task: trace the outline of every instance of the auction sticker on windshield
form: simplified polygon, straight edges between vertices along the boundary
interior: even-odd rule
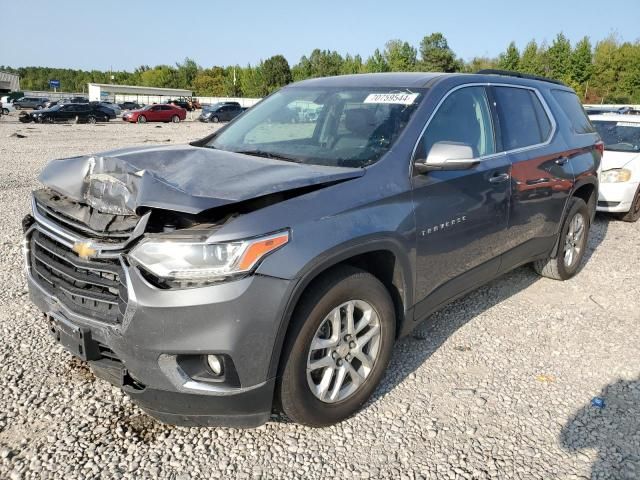
[[[419,95],[419,93],[374,93],[370,94],[365,98],[364,103],[385,104],[400,104],[409,105],[413,103]]]

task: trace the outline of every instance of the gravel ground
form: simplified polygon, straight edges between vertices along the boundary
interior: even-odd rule
[[[147,417],[117,389],[100,380],[49,338],[40,314],[29,301],[22,272],[20,219],[28,212],[28,194],[37,185],[36,176],[47,160],[133,144],[186,142],[210,132],[214,126],[188,122],[177,125],[130,125],[116,122],[105,125],[21,125],[14,115],[0,120],[0,209],[5,215],[0,224],[0,408],[0,479],[53,478],[160,478],[183,479],[208,478],[561,478],[640,478],[640,224],[629,224],[598,216],[591,234],[587,263],[577,277],[564,283],[539,278],[528,268],[520,268],[444,309],[398,344],[387,376],[371,401],[359,414],[342,424],[326,429],[310,429],[276,418],[256,430],[179,428],[162,425]],[[606,404],[602,410],[589,405],[593,397],[604,397]],[[27,138],[11,136],[18,131]]]

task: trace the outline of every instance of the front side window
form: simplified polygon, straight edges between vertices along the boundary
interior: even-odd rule
[[[500,123],[503,150],[507,151],[537,145],[547,141],[552,131],[552,124],[540,100],[534,91],[526,88],[506,87],[492,87]]]
[[[316,165],[355,167],[364,167],[375,163],[389,150],[406,126],[424,95],[425,89],[397,89],[374,87],[290,87],[277,92],[249,110],[208,142],[207,147]]]
[[[490,110],[485,88],[480,86],[462,88],[451,93],[440,106],[429,124],[421,141],[421,146],[420,156],[427,157],[434,144],[438,142],[451,142],[460,143],[470,146],[474,153],[474,159],[495,153],[495,143]]]

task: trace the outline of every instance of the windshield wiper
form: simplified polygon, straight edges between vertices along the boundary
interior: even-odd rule
[[[240,151],[234,151],[234,153],[261,157],[286,161],[297,163],[304,163],[301,159],[287,156],[272,152],[261,150],[242,150]]]

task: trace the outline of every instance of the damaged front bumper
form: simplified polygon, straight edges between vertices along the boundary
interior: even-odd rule
[[[137,268],[127,264],[124,254],[112,250],[102,253],[121,266],[121,283],[126,292],[121,292],[118,319],[110,321],[85,311],[69,300],[82,295],[78,292],[58,291],[47,285],[35,250],[41,247],[33,242],[42,234],[61,248],[51,250],[43,260],[61,271],[55,255],[63,255],[64,246],[73,245],[75,233],[40,219],[27,227],[24,244],[28,284],[32,301],[44,312],[54,336],[72,353],[87,360],[97,375],[122,388],[140,407],[161,421],[181,425],[257,426],[268,420],[271,412],[275,380],[271,369],[271,360],[279,326],[292,285],[291,281],[258,275],[249,276],[236,281],[185,290],[160,289],[148,283]],[[206,371],[206,355],[215,354],[224,359],[225,375],[216,379]],[[79,275],[88,265],[78,261]]]

